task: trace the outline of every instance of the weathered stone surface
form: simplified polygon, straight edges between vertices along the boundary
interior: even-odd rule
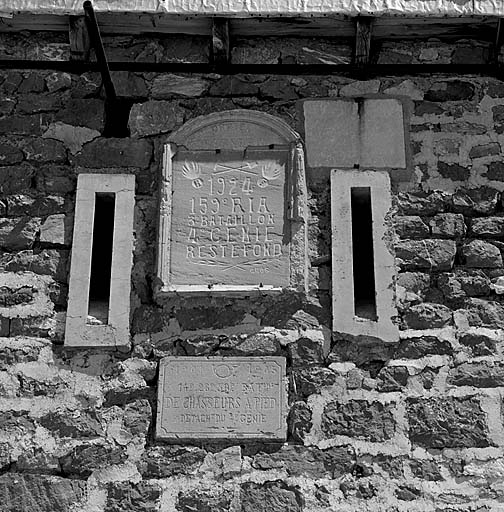
[[[64,108],[58,111],[55,117],[55,121],[59,121],[68,125],[85,127],[102,132],[104,127],[105,116],[104,101],[97,99],[71,99],[66,102]]]
[[[40,228],[40,242],[43,243],[55,245],[70,245],[72,238],[73,216],[69,216],[65,214],[49,215],[42,224]]]
[[[487,172],[483,175],[490,180],[499,181],[504,181],[504,164],[500,161],[496,161],[488,164],[487,167]],[[504,130],[504,124],[503,126],[503,132]]]
[[[44,138],[54,139],[62,142],[69,151],[73,154],[80,152],[84,144],[100,136],[100,132],[86,127],[74,126],[60,122],[51,123],[43,135]]]
[[[405,239],[428,238],[430,234],[429,228],[422,219],[421,217],[417,216],[397,216],[395,219],[395,228],[397,233],[399,237]]]
[[[25,139],[20,145],[23,152],[27,160],[39,163],[52,162],[59,163],[63,163],[67,160],[66,150],[62,143],[56,140],[39,138],[33,138],[29,139]]]
[[[472,241],[465,243],[462,248],[462,254],[468,267],[479,268],[495,268],[502,267],[503,262],[500,250],[493,244],[479,240],[472,240]]]
[[[161,490],[157,485],[146,482],[141,482],[137,484],[133,484],[128,482],[119,482],[108,485],[108,493],[107,500],[104,512],[155,512],[158,508],[158,501],[161,494]]]
[[[38,274],[52,276],[56,281],[67,282],[67,270],[69,254],[69,250],[62,250],[49,249],[38,252],[39,251],[26,250],[12,254],[0,255],[0,269],[14,272],[19,271],[31,271]]]
[[[411,302],[417,302],[423,300],[427,291],[430,289],[430,276],[427,274],[419,272],[402,272],[397,277],[396,283],[398,288],[403,288],[405,291],[405,295],[404,300]]]
[[[182,512],[191,512],[195,511],[202,512],[226,512],[230,511],[232,497],[231,493],[223,491],[217,488],[215,488],[210,491],[204,491],[197,489],[189,491],[180,492],[177,499],[176,510]]]
[[[31,475],[25,474],[6,473],[0,476],[0,500],[3,512],[66,512],[78,504],[86,497],[86,481],[72,480],[50,476]]]
[[[254,457],[252,463],[252,467],[263,470],[274,469],[285,469],[289,476],[302,476],[310,478],[336,478],[346,474],[350,474],[356,461],[354,450],[350,446],[334,447],[327,450],[321,450],[317,448],[308,448],[303,446],[289,445],[284,445],[280,450],[269,452],[261,452]]]
[[[450,370],[447,380],[448,384],[456,386],[463,386],[486,387],[490,388],[504,386],[504,364],[495,364],[487,362],[479,363],[464,363]]]
[[[425,94],[425,100],[435,102],[456,101],[467,100],[471,99],[474,93],[474,85],[469,82],[454,79],[456,80],[435,82],[429,90]]]
[[[123,462],[127,457],[126,453],[119,448],[115,447],[100,445],[83,445],[75,447],[71,452],[60,459],[61,470],[67,475],[75,475],[81,477],[87,477],[94,471],[105,467]]]
[[[184,111],[180,108],[176,102],[164,101],[149,101],[141,104],[134,104],[130,112],[129,121],[129,125],[132,137],[141,137],[160,134],[170,132],[181,126],[184,120]]]
[[[475,146],[469,151],[469,157],[473,159],[499,154],[501,150],[499,143],[494,142]]]
[[[306,337],[302,337],[287,346],[288,354],[293,366],[305,366],[309,364],[321,364],[324,360],[323,348],[320,341],[315,341]]]
[[[504,237],[504,217],[499,217],[491,216],[493,217],[480,218],[476,218],[472,219],[471,226],[471,234],[476,237],[487,238]]]
[[[227,97],[232,96],[254,96],[258,94],[259,88],[257,84],[243,80],[235,76],[227,75],[212,85],[208,93],[213,96],[223,96]]]
[[[38,93],[43,92],[45,88],[45,83],[43,78],[40,74],[35,72],[31,72],[23,78],[21,83],[18,88],[18,92],[22,94],[27,93],[33,92]]]
[[[484,447],[490,445],[486,423],[486,416],[482,410],[477,398],[469,398],[449,397],[445,398],[409,399],[407,409],[409,425],[409,437],[412,442],[421,446],[428,448]]]
[[[111,71],[111,77],[118,97],[137,98],[146,98],[148,95],[148,91],[144,79],[140,76],[134,73],[126,71]]]
[[[504,131],[504,105],[495,105],[492,109],[494,125],[495,130],[498,134],[502,134]]]
[[[406,270],[412,270],[429,269],[434,271],[439,270],[448,270],[452,268],[456,252],[456,243],[451,240],[430,239],[418,241],[408,240],[401,241],[395,245],[396,255],[401,267]]]
[[[428,303],[420,303],[409,308],[404,315],[404,320],[408,328],[413,329],[421,329],[440,328],[449,324],[452,318],[452,313],[450,309],[442,304]]]
[[[490,285],[490,279],[481,271],[476,270],[474,271],[441,274],[438,279],[438,287],[442,292],[446,299],[453,300],[462,299],[468,296],[484,296],[489,294],[491,290]]]
[[[414,476],[423,480],[436,481],[442,481],[443,478],[439,470],[438,463],[433,460],[412,460],[410,463],[411,470]]]
[[[40,225],[40,218],[21,217],[19,218],[0,219],[0,247],[1,247],[11,250],[21,250],[30,248],[33,244],[38,233]]]
[[[326,405],[323,413],[321,427],[324,434],[328,437],[333,437],[337,435],[342,435],[375,442],[389,439],[394,435],[395,427],[395,423],[392,412],[393,404],[383,404],[379,402],[368,402],[364,400],[352,400],[346,403],[332,402]]]
[[[5,165],[11,165],[16,164],[22,161],[24,157],[22,152],[17,148],[13,146],[6,144],[0,144],[0,165],[4,166]]]
[[[448,355],[452,354],[453,350],[450,343],[448,341],[442,340],[434,336],[427,336],[403,339],[402,339],[397,350],[394,354],[394,358],[403,359],[401,358],[415,359],[434,354],[439,355]]]
[[[81,152],[71,159],[78,165],[89,168],[112,167],[135,167],[143,169],[147,168],[151,160],[152,152],[152,146],[148,141],[125,138],[99,138],[85,144]]]
[[[0,371],[7,370],[9,366],[14,364],[35,361],[38,359],[40,352],[47,343],[40,340],[31,340],[27,341],[10,339],[11,340],[3,340],[0,344]]]
[[[466,313],[471,326],[480,327],[484,327],[492,329],[504,329],[504,305],[498,302],[473,298],[467,300],[465,306],[467,308]]]
[[[60,436],[65,437],[80,438],[95,437],[103,435],[103,430],[94,413],[90,413],[83,411],[75,412],[59,410],[54,412],[50,412],[41,417],[38,421],[42,426],[51,431],[57,432]]]
[[[422,494],[420,490],[415,487],[411,485],[403,484],[398,487],[395,491],[396,498],[402,501],[412,501],[418,498]]]
[[[467,214],[482,214],[487,215],[494,212],[499,200],[499,193],[497,190],[487,187],[479,187],[481,188],[466,190],[461,190],[457,191],[453,194],[451,199],[453,210],[458,213]]]
[[[45,81],[47,89],[51,92],[59,91],[60,90],[67,89],[71,86],[72,78],[70,74],[63,72],[52,72],[45,77]]]
[[[374,93],[378,93],[380,85],[380,80],[374,79],[376,80],[361,81],[357,81],[353,82],[341,87],[340,92],[340,96],[345,97],[357,97],[366,94]]]
[[[72,79],[71,94],[72,98],[81,99],[94,97],[98,94],[102,84],[101,76],[99,72],[87,72],[80,75],[72,75]]]
[[[173,445],[171,446],[164,446],[152,447],[145,451],[141,461],[139,463],[139,470],[145,478],[165,478],[181,474],[192,474],[200,467],[204,460],[206,455],[205,451],[197,447],[193,447]]]
[[[475,356],[480,356],[491,355],[495,353],[496,347],[496,339],[488,335],[483,332],[475,331],[468,331],[461,336],[459,340],[460,344],[465,346],[469,348]]]
[[[389,392],[400,391],[407,383],[409,373],[407,367],[395,366],[388,367],[384,367],[378,374],[377,379],[378,383],[377,387],[378,391],[385,392]]]
[[[17,305],[26,304],[33,301],[34,297],[34,292],[36,292],[36,289],[28,286],[23,286],[17,289],[13,289],[9,287],[4,286],[0,286],[0,307],[4,308],[8,307],[12,307]]]
[[[20,135],[40,135],[45,122],[41,114],[32,114],[34,115],[14,116],[7,116],[0,119],[0,134],[13,135],[11,134]]]
[[[416,116],[433,115],[438,115],[443,113],[444,109],[439,105],[430,101],[415,101],[415,108],[414,112]]]
[[[308,405],[304,402],[296,402],[291,406],[288,418],[288,430],[292,439],[297,442],[303,442],[304,438],[310,431],[312,427],[312,412]]]
[[[442,177],[450,179],[456,181],[465,181],[469,178],[470,174],[470,169],[455,163],[438,162],[437,170]]]
[[[318,367],[312,367],[310,368],[301,368],[294,370],[292,374],[296,387],[297,396],[302,399],[306,398],[312,394],[320,392],[321,387],[329,386],[335,383],[336,379],[336,374],[328,368]]]
[[[259,96],[262,98],[273,100],[292,101],[298,99],[298,95],[294,87],[289,83],[288,79],[282,77],[280,78],[273,77],[268,79],[268,80],[260,85],[260,89]]]
[[[34,113],[56,111],[61,107],[61,96],[54,94],[26,94],[18,97],[16,109],[17,112],[23,114],[30,114]]]
[[[429,223],[431,230],[433,236],[439,238],[461,238],[465,235],[466,229],[463,214],[447,213],[435,215],[430,221]]]
[[[171,74],[164,74],[156,77],[153,81],[151,88],[151,97],[155,99],[169,99],[175,96],[192,97],[199,97],[209,88],[209,82],[199,77],[182,76]]]
[[[241,490],[240,494],[241,500],[241,512],[301,512],[303,507],[300,493],[294,488],[287,487],[284,483],[280,481],[275,482],[268,482],[264,484],[258,484],[251,482],[247,482],[241,485]]]

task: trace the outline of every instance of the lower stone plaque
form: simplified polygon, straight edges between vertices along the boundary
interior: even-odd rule
[[[167,357],[161,360],[158,393],[158,405],[156,438],[175,441],[197,439],[266,439],[282,441],[286,439],[286,418],[287,414],[286,397],[285,357]]]

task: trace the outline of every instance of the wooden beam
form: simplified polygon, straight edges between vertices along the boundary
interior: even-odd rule
[[[365,16],[357,16],[355,23],[355,36],[354,59],[354,65],[364,68],[370,64],[370,54],[373,18]]]
[[[85,16],[69,16],[69,31],[70,53],[70,60],[77,61],[88,61],[90,52],[91,45],[90,38],[85,19]]]
[[[93,7],[90,0],[86,0],[83,5],[85,13],[86,21],[90,36],[92,45],[94,49],[100,70],[107,100],[114,101],[116,100],[116,94],[109,67],[101,38],[99,29]]]
[[[496,36],[494,46],[493,58],[493,62],[495,65],[499,65],[499,58],[504,42],[504,18],[499,18],[497,25],[496,32]]]
[[[229,26],[229,19],[216,17],[212,21],[212,41],[211,62],[218,65],[227,64],[230,62],[230,49]]]

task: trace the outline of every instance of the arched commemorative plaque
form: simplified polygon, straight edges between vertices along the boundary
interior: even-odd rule
[[[306,197],[303,150],[299,137],[286,123],[272,116],[258,112],[237,110],[203,116],[188,123],[171,137],[165,149],[160,205],[158,267],[159,285],[157,289],[157,296],[173,293],[220,293],[237,294],[253,292],[275,292],[286,288],[305,289],[306,269]]]

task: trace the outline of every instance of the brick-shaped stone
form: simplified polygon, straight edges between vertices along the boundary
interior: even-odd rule
[[[409,438],[413,443],[424,447],[437,449],[454,448],[486,447],[491,444],[488,438],[487,419],[477,398],[445,397],[447,398],[426,398],[410,399],[407,408],[407,414],[409,425]]]
[[[152,83],[151,94],[152,98],[157,99],[167,99],[178,96],[187,97],[199,97],[208,89],[209,83],[208,81],[198,77],[189,77],[170,74],[164,74],[155,78]]]
[[[81,152],[72,158],[75,164],[87,168],[120,167],[134,167],[144,169],[148,167],[150,163],[152,154],[152,146],[148,141],[125,138],[98,138],[84,145]]]
[[[395,226],[396,232],[400,238],[406,239],[427,238],[431,235],[428,227],[420,216],[397,216],[395,219]]]
[[[72,236],[73,216],[69,216],[65,214],[55,214],[55,215],[48,216],[42,224],[40,230],[40,242],[44,244],[59,245],[71,245]]]
[[[64,163],[67,158],[66,148],[61,142],[53,139],[35,138],[31,138],[29,139],[25,139],[20,145],[23,152],[27,160],[38,163],[46,163],[50,162],[59,163]]]
[[[12,250],[20,250],[30,248],[34,243],[40,227],[40,219],[38,218],[20,217],[22,218],[16,218],[0,219],[0,247]]]
[[[370,402],[363,400],[352,400],[346,403],[338,402],[331,402],[325,406],[322,417],[322,430],[327,437],[333,437],[339,435],[376,442],[387,440],[393,437],[395,430],[395,421],[393,417],[393,404],[385,404],[378,402]]]
[[[434,216],[430,221],[430,227],[433,236],[437,238],[453,238],[458,239],[464,237],[466,232],[466,227],[463,214],[447,213],[442,213]]]
[[[449,240],[430,239],[426,240],[407,240],[401,241],[395,245],[396,256],[402,268],[406,270],[418,270],[422,269],[439,270],[448,270],[452,268],[456,253],[456,246],[455,241]]]
[[[464,363],[450,370],[447,380],[448,384],[456,386],[470,386],[488,388],[504,386],[504,364],[493,363],[489,362],[483,362],[479,363]]]
[[[55,121],[59,121],[69,125],[86,127],[100,132],[103,131],[104,126],[105,114],[104,101],[97,99],[71,99],[65,103],[64,108],[58,111],[55,117]]]
[[[184,120],[184,111],[180,108],[176,102],[152,100],[145,103],[133,105],[129,118],[129,125],[132,137],[143,137],[151,135],[156,135],[170,132],[181,126]]]
[[[466,265],[473,268],[497,268],[502,267],[503,263],[500,250],[493,244],[480,240],[473,240],[464,244],[462,248],[462,252]]]
[[[504,237],[504,217],[500,217],[492,216],[493,217],[479,218],[473,218],[471,225],[471,234],[476,237],[487,238]]]

